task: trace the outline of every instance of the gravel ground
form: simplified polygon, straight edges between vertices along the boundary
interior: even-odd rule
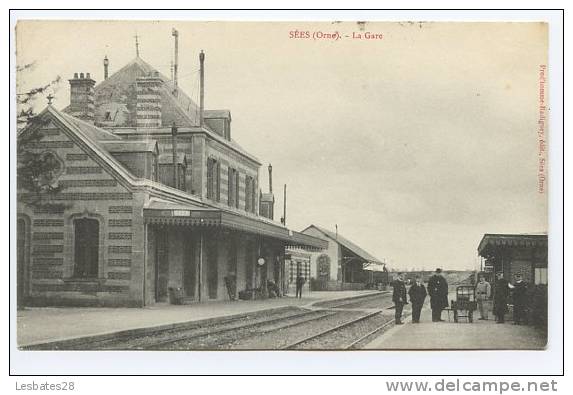
[[[375,329],[393,320],[393,316],[379,314],[357,322],[349,326],[339,329],[293,347],[293,349],[345,349],[353,342],[366,335]]]
[[[263,333],[253,337],[237,339],[236,341],[227,344],[221,348],[230,349],[281,349],[299,340],[318,333],[364,315],[364,312],[344,311],[338,312],[330,312],[333,314],[320,319],[298,325]]]
[[[85,344],[81,344],[69,349],[78,349],[82,350],[95,349],[110,350],[143,349],[155,343],[181,337],[198,336],[202,336],[216,331],[237,329],[245,326],[277,319],[285,319],[307,313],[307,310],[296,307],[286,310],[275,312],[256,312],[240,318],[229,319],[208,323],[192,323],[189,327],[166,330],[146,335],[115,338],[99,341],[92,341]]]
[[[299,325],[315,325],[325,319],[337,314],[333,312],[320,310],[318,311],[309,311],[303,314],[286,317],[277,322],[271,322],[266,325],[263,321],[260,325],[244,328],[240,328],[222,333],[208,334],[205,336],[188,338],[155,346],[145,347],[149,349],[174,350],[229,349],[236,341],[246,339],[253,339],[254,343],[258,343],[261,336],[268,332],[276,333]]]

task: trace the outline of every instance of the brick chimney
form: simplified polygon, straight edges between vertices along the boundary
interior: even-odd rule
[[[89,122],[93,122],[95,117],[94,94],[94,89],[95,81],[90,77],[90,73],[86,73],[85,77],[83,73],[74,73],[74,78],[69,80],[70,86],[70,102],[69,113],[75,117]]]
[[[162,125],[161,112],[161,93],[160,89],[163,82],[159,76],[159,72],[153,72],[146,76],[137,78],[136,87],[137,94],[136,115],[136,123],[137,127],[159,127]]]

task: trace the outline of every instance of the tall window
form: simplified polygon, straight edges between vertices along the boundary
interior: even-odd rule
[[[228,205],[231,207],[238,207],[238,173],[236,169],[229,167],[228,172]]]
[[[207,198],[218,201],[220,201],[220,164],[217,160],[213,158],[209,158],[207,162]]]
[[[256,194],[255,192],[256,188],[255,181],[254,177],[246,175],[245,178],[245,211],[255,213],[256,211]]]
[[[75,256],[73,277],[77,278],[98,278],[99,254],[99,223],[96,219],[83,218],[74,220],[74,234]]]
[[[213,189],[214,167],[214,163],[213,161],[210,157],[207,161],[207,198],[209,199],[213,199],[214,193]]]
[[[235,207],[238,208],[239,208],[239,189],[240,179],[240,175],[238,171],[236,171],[235,174]]]
[[[252,177],[248,176],[246,176],[245,181],[245,211],[250,212],[252,212],[252,205],[251,198],[252,192],[251,188],[252,182]]]
[[[215,183],[216,183],[215,187],[216,201],[219,202],[220,200],[220,191],[221,181],[221,177],[220,172],[221,174],[220,164],[218,161],[216,164],[216,172]]]

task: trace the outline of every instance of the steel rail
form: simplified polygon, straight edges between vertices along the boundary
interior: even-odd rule
[[[305,320],[288,324],[273,330],[277,330],[321,319],[337,314],[336,312],[329,312],[326,310],[313,310],[302,313],[284,317],[280,317],[241,326],[229,328],[224,328],[222,329],[194,335],[187,335],[178,337],[174,339],[167,339],[162,341],[154,342],[148,345],[132,347],[128,349],[156,349],[163,346],[186,340],[195,340],[214,335],[219,335],[235,331],[250,329],[275,323],[277,322],[290,320],[310,315],[320,315],[317,317],[311,317]]]
[[[386,328],[395,324],[395,318],[391,318],[391,319],[380,326],[369,332],[358,339],[354,341],[344,348],[347,349],[352,349],[358,344],[382,330],[386,329]],[[404,318],[406,318],[410,316],[412,314],[404,314]]]
[[[262,321],[256,323],[213,331],[206,333],[202,333],[192,336],[187,335],[178,337],[174,339],[169,339],[153,343],[148,346],[143,346],[146,349],[153,349],[188,339],[191,340],[203,338],[212,335],[217,335],[236,330],[250,329],[282,321],[296,319],[314,313],[327,311],[332,307],[324,308],[316,306],[317,308],[304,313],[285,317],[279,317],[274,319]],[[337,312],[331,312],[331,313],[309,318],[305,320],[288,324],[275,329],[270,330],[263,332],[265,333],[288,328],[298,325],[301,325],[309,322],[326,318],[337,314]],[[346,300],[342,303],[333,307],[339,307],[344,305],[370,301],[371,299],[375,299],[385,294],[375,294],[354,298],[360,300]],[[137,349],[141,346],[135,346],[131,348]],[[379,312],[371,313],[372,314],[376,314]]]
[[[387,327],[392,325],[396,323],[394,318],[390,319],[390,320],[378,327],[373,330],[362,336],[345,347],[343,348],[348,349],[352,349],[358,344],[362,342],[366,339],[382,330],[383,330]]]
[[[315,334],[302,339],[300,339],[285,346],[281,347],[281,349],[291,349],[299,345],[310,341],[333,332],[344,328],[354,324],[361,321],[365,320],[381,313],[383,311],[381,310],[375,312],[366,314],[362,316],[348,321]]]

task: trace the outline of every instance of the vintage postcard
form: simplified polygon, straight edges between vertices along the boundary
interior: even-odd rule
[[[258,22],[21,20],[16,24],[17,156],[17,249],[13,269],[17,271],[17,341],[20,351],[43,350],[545,350],[548,338],[548,166],[549,112],[548,23],[538,22]]]

